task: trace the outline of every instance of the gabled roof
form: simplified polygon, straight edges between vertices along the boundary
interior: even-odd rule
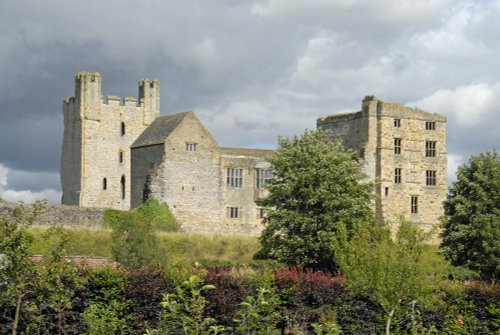
[[[130,147],[133,148],[153,145],[160,144],[164,143],[169,136],[184,119],[188,115],[194,113],[190,111],[186,112],[169,115],[156,118],[152,124],[146,128],[140,136],[136,140]]]

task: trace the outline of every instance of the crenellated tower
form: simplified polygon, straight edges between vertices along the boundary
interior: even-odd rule
[[[138,99],[131,97],[122,98],[115,96],[103,97],[101,91],[101,75],[96,72],[78,72],[75,77],[75,96],[65,99],[63,104],[64,118],[64,133],[61,164],[62,203],[86,207],[101,207],[121,209],[130,209],[130,146],[136,139],[160,114],[160,100],[159,81],[143,79],[139,81],[139,95]]]

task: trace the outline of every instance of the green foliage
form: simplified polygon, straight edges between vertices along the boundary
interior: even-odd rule
[[[152,226],[161,231],[178,231],[180,228],[180,224],[176,220],[169,208],[165,203],[162,203],[155,198],[151,198],[144,204],[137,208],[137,212],[142,214],[147,221],[151,223]]]
[[[336,311],[329,309],[323,313],[320,323],[313,323],[312,325],[315,335],[340,335],[342,332],[340,327],[337,323],[336,316]]]
[[[87,334],[91,335],[108,334],[126,334],[128,330],[127,323],[128,319],[127,310],[129,303],[125,297],[125,279],[123,273],[117,271],[109,267],[93,270],[89,272],[87,285],[90,290],[88,307],[83,311],[83,318],[87,327]]]
[[[347,280],[348,286],[358,293],[367,293],[384,309],[387,318],[386,333],[390,333],[391,320],[402,304],[406,304],[412,301],[417,301],[422,304],[433,304],[432,299],[437,297],[430,293],[436,289],[439,278],[439,274],[434,273],[427,267],[422,255],[424,241],[429,237],[409,222],[404,221],[400,224],[395,241],[391,237],[391,230],[386,227],[380,227],[374,224],[361,224],[355,227],[349,240],[346,225],[339,225],[339,237],[335,244],[335,250],[341,270]]]
[[[203,285],[204,282],[202,278],[196,275],[192,275],[178,287],[175,294],[165,294],[161,304],[163,309],[160,315],[160,320],[158,328],[152,331],[148,331],[148,334],[173,334],[200,335],[219,334],[225,331],[223,327],[216,325],[216,319],[203,316],[206,304],[206,298],[201,294],[216,287],[210,285]]]
[[[269,186],[269,196],[261,202],[267,207],[267,217],[264,222],[266,226],[260,238],[262,248],[257,257],[274,259],[292,265],[297,264],[317,269],[336,270],[336,264],[332,242],[338,223],[343,222],[349,229],[357,223],[372,218],[372,211],[370,205],[374,185],[362,182],[364,178],[361,166],[355,160],[355,152],[344,150],[340,144],[328,141],[326,133],[319,131],[306,131],[303,136],[286,139],[280,138],[278,151],[268,159],[272,165],[274,180]]]
[[[500,280],[500,156],[494,151],[471,157],[468,162],[458,168],[457,179],[452,185],[448,199],[445,203],[445,210],[444,229],[442,233],[442,247],[444,255],[456,266],[463,266],[479,273],[483,278],[496,281]]]
[[[43,203],[38,203],[34,205],[31,212],[27,212],[23,204],[19,203],[14,209],[12,218],[4,217],[0,217],[0,303],[9,305],[15,307],[14,318],[12,325],[12,334],[16,335],[21,311],[25,297],[33,292],[34,278],[36,278],[36,268],[29,259],[29,250],[32,240],[32,236],[27,229],[32,225],[35,218],[40,214],[43,209]]]
[[[111,238],[111,246],[113,257],[117,262],[129,267],[143,267],[161,262],[163,254],[158,251],[155,230],[151,223],[145,220],[143,216],[136,212],[122,212],[120,220],[113,222]]]
[[[236,324],[233,331],[233,334],[249,335],[256,335],[265,334],[269,335],[280,334],[280,330],[276,327],[280,319],[280,300],[274,289],[267,285],[269,287],[262,287],[257,290],[256,296],[248,296],[240,305],[239,311],[236,314],[234,320]]]
[[[88,306],[83,313],[83,317],[87,326],[87,334],[92,335],[104,335],[127,334],[127,328],[126,319],[123,315],[126,305],[121,302],[114,300],[112,300],[105,304],[101,303],[93,303]]]
[[[82,286],[84,279],[78,275],[77,270],[73,263],[69,262],[64,258],[66,245],[68,240],[68,236],[65,230],[58,226],[51,226],[45,233],[43,237],[50,246],[50,252],[42,258],[41,263],[36,267],[37,275],[35,282],[36,286],[35,292],[37,301],[42,302],[43,308],[48,308],[53,311],[57,322],[57,332],[62,334],[66,332],[64,320],[68,311],[72,309],[75,296],[74,289]],[[46,322],[43,317],[49,313],[42,311],[42,316],[37,322]]]
[[[168,232],[179,231],[180,225],[175,218],[166,204],[161,202],[154,198],[153,197],[136,209],[131,211],[123,211],[112,209],[108,209],[104,212],[103,221],[103,227],[108,228],[112,228],[120,224],[128,214],[126,213],[134,213],[137,215],[143,220],[149,223],[155,230]]]

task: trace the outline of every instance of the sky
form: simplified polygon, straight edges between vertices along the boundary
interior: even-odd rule
[[[61,194],[59,172],[63,130],[62,100],[74,94],[74,74],[79,71],[101,72],[103,94],[138,97],[137,81],[142,78],[157,79],[161,81],[161,115],[190,110],[194,111],[221,146],[238,146],[256,148],[276,148],[278,136],[300,135],[307,129],[314,129],[317,117],[359,110],[364,96],[372,94],[385,101],[397,102],[447,116],[448,177],[453,180],[457,166],[466,162],[471,155],[500,147],[500,0],[253,0],[0,0],[0,198],[11,201],[32,201],[44,197],[51,203],[59,203]]]

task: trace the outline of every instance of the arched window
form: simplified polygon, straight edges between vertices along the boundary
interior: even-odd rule
[[[123,122],[121,122],[120,127],[120,132],[121,136],[124,136],[125,134],[125,123]]]
[[[125,199],[125,194],[126,190],[125,183],[125,176],[122,176],[121,179],[120,183],[121,187],[121,199]]]
[[[105,190],[107,189],[107,178],[103,178],[102,185],[102,189]]]

